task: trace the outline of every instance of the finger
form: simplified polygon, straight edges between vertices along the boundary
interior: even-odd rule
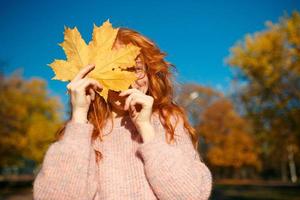
[[[88,95],[86,97],[89,103],[91,101],[91,97],[92,96]]]
[[[118,95],[123,96],[129,95],[133,93],[141,93],[141,91],[137,89],[133,88],[129,89],[128,89],[124,91],[123,91]]]
[[[96,83],[96,85],[94,85],[94,89],[97,89],[98,88],[102,90],[103,89],[103,85],[98,81],[94,79],[90,78],[86,78],[84,79],[90,80]]]
[[[82,85],[83,82],[85,82],[85,79],[79,79],[79,80],[72,82],[69,87],[71,89],[69,90],[73,90],[77,88],[78,88],[78,86]]]
[[[133,89],[129,89],[121,92],[119,95],[120,96],[124,96],[129,95],[133,93],[140,93],[142,92],[134,88]]]
[[[81,81],[80,85],[77,86],[78,90],[86,90],[87,87],[91,85],[92,86],[97,88],[98,87],[99,89],[103,89],[103,86],[97,81],[93,79],[91,79],[85,78],[87,79],[83,79],[83,81]]]
[[[130,106],[132,101],[134,102],[134,105],[137,103],[142,105],[144,107],[147,103],[146,104],[147,99],[145,98],[146,97],[140,94],[134,93],[130,95],[129,95],[126,100],[125,103],[124,109],[126,110],[129,109]]]
[[[91,96],[91,100],[94,100],[95,98],[95,91],[91,88],[89,88],[89,92]]]
[[[124,108],[126,110],[128,110],[130,105],[130,102],[135,99],[143,99],[143,96],[136,93],[133,93],[131,94],[126,98]]]
[[[93,85],[94,90],[96,91],[96,90],[100,92],[103,90],[103,86],[100,84],[98,85]]]
[[[67,84],[66,88],[69,90],[71,86],[71,82]]]
[[[103,88],[102,84],[100,84],[97,80],[90,78],[85,78],[81,79],[73,83],[71,87],[73,88],[77,88],[84,84],[86,81],[92,82],[94,84],[92,84],[95,90],[98,88],[98,89],[102,90]]]
[[[128,110],[130,103],[133,97],[132,95],[131,95],[127,97],[125,101],[124,110]]]
[[[89,64],[91,65],[88,65],[81,69],[72,81],[75,80],[73,81],[78,81],[78,80],[83,78],[91,71],[95,68],[95,65],[93,64]]]
[[[136,109],[135,106],[137,102],[134,100],[133,99],[130,103],[130,109],[132,113],[136,113]]]
[[[129,112],[132,118],[134,118],[137,114],[137,113],[136,109],[134,105],[131,105],[130,108],[130,112]]]
[[[79,85],[83,82],[85,78],[81,78],[77,77],[81,74],[77,74],[77,75],[67,86],[68,90],[72,90],[78,87],[78,85]]]
[[[68,83],[66,87],[67,88],[67,92],[68,94],[71,89],[73,84],[72,82],[71,82],[69,83]]]

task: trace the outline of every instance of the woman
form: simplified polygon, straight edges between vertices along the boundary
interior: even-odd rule
[[[171,74],[170,69],[173,65],[164,60],[165,55],[152,41],[135,31],[125,28],[120,28],[113,48],[119,48],[125,44],[131,43],[141,48],[141,52],[136,61],[135,71],[137,79],[128,90],[119,93],[115,92],[109,92],[107,104],[95,91],[101,90],[102,86],[99,82],[85,76],[96,67],[92,65],[84,67],[67,86],[71,99],[72,118],[67,122],[61,131],[59,140],[51,145],[45,155],[42,167],[34,181],[33,187],[34,199],[89,199],[139,199],[158,199],[162,200],[185,199],[193,200],[208,199],[211,193],[212,181],[211,173],[207,167],[201,160],[197,150],[198,138],[194,130],[189,124],[186,116],[181,108],[173,102],[173,89],[171,83]]]

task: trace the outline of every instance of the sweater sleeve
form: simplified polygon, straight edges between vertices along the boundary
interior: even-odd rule
[[[97,190],[96,171],[97,173],[96,166],[95,155],[91,143],[91,137],[94,126],[89,123],[81,123],[69,121],[66,125],[65,131],[62,139],[51,144],[46,153],[40,170],[35,178],[33,185],[33,195],[34,199],[62,199],[67,200],[86,199],[91,200],[95,198]]]
[[[140,145],[137,150],[141,155],[144,161],[144,167],[146,176],[157,197],[162,200],[176,199],[181,200],[207,200],[210,195],[212,187],[212,176],[210,171],[206,165],[202,162],[198,153],[194,148],[188,132],[184,128],[182,120],[181,119],[175,129],[175,134],[176,144],[168,144],[165,139],[161,135],[165,131],[157,131],[160,133],[155,135],[154,139],[146,143]]]

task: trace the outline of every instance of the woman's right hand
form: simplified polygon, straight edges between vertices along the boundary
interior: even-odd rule
[[[95,68],[95,65],[87,65],[87,66],[80,70],[73,80],[67,85],[67,88],[69,92],[71,97],[72,111],[72,121],[82,123],[87,123],[87,116],[90,104],[95,98],[95,91],[93,90],[97,90],[102,91],[103,87],[97,80],[90,78],[85,78],[85,76]]]

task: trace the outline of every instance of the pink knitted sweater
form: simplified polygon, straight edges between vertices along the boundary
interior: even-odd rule
[[[202,162],[198,153],[194,149],[190,138],[183,126],[182,120],[180,120],[175,129],[175,138],[177,142],[168,145],[165,135],[165,131],[157,115],[153,115],[151,120],[155,130],[155,137],[151,141],[144,143],[135,128],[129,117],[120,118],[115,120],[113,125],[114,129],[110,132],[112,123],[108,123],[104,129],[104,134],[103,141],[97,140],[91,143],[91,137],[94,126],[89,123],[78,123],[69,121],[66,127],[64,135],[61,140],[51,144],[45,155],[42,166],[33,183],[33,191],[34,199],[92,200],[114,200],[118,199],[129,200],[201,200],[208,199],[210,195],[212,186],[212,177],[210,172],[206,165]],[[102,153],[103,157],[98,164],[96,162],[94,149],[98,150]],[[172,124],[176,121],[172,119]]]

